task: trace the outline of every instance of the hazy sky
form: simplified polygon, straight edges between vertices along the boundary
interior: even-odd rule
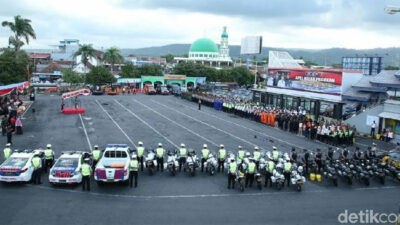
[[[384,12],[385,5],[400,5],[400,0],[223,0],[71,0],[65,1],[59,0],[0,0],[0,21],[13,20],[13,16],[18,15],[32,20],[32,24],[36,32],[37,40],[32,40],[27,48],[48,48],[64,38],[77,38],[83,43],[92,43],[96,48],[115,46],[122,48],[134,48],[156,46],[178,43],[191,43],[198,38],[207,37],[219,43],[222,27],[227,25],[230,44],[240,44],[241,38],[247,35],[263,35],[263,46],[297,48],[312,48],[316,49],[336,47],[351,48],[400,47],[400,13],[395,15],[389,15]],[[8,28],[0,27],[0,48],[8,45],[8,37],[12,34]]]

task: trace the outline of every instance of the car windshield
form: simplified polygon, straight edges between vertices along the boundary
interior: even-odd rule
[[[70,167],[74,168],[78,166],[78,162],[79,162],[78,158],[60,158],[56,163],[54,167],[61,167],[70,168]]]
[[[12,157],[10,158],[4,162],[2,166],[9,167],[21,167],[25,166],[29,158],[25,157]]]
[[[126,158],[127,156],[126,152],[124,151],[112,150],[108,150],[110,151],[106,151],[104,155],[104,157],[109,158]]]

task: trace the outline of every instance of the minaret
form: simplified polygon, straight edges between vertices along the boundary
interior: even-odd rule
[[[219,52],[221,58],[227,58],[229,57],[229,53],[228,40],[227,28],[225,25],[223,28],[223,32],[221,36],[221,40]]]

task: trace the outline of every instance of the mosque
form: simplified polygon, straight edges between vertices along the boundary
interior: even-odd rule
[[[174,61],[177,63],[184,62],[192,62],[218,68],[222,67],[231,66],[234,64],[229,54],[228,38],[227,27],[223,27],[223,31],[221,35],[221,40],[219,48],[211,39],[207,38],[201,38],[192,43],[189,50],[188,57],[174,57]]]

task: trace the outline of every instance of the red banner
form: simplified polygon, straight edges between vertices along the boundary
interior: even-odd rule
[[[69,92],[62,94],[62,98],[65,99],[66,99],[80,95],[90,95],[91,93],[89,89],[80,89],[80,90]]]

